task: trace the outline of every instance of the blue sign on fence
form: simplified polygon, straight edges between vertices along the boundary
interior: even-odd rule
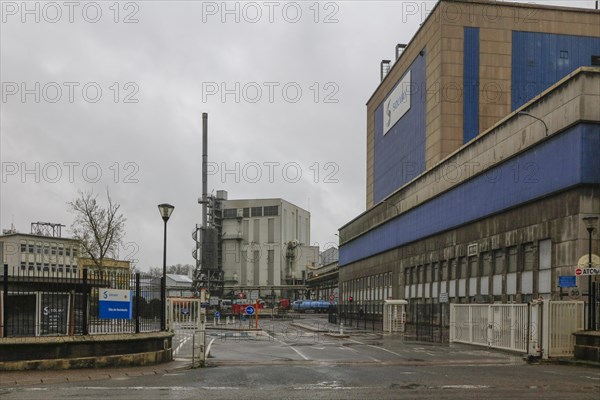
[[[566,288],[571,287],[575,287],[577,286],[576,281],[576,276],[559,276],[559,285],[557,286]]]
[[[102,319],[132,319],[132,307],[131,290],[105,289],[99,289],[99,317]]]
[[[255,308],[252,306],[247,306],[245,310],[247,315],[253,315],[255,312]]]

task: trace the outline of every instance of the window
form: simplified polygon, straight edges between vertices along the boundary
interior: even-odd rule
[[[471,256],[473,257],[469,257],[469,277],[475,277],[479,276],[478,265],[478,261],[476,256]]]
[[[72,249],[72,255],[73,257],[77,257],[77,249],[73,248],[75,249]]]
[[[56,255],[57,253],[57,248],[56,246],[52,246],[51,249],[51,253],[52,255]]]
[[[230,209],[225,209],[223,215],[224,218],[236,218],[237,216],[237,209],[235,208],[228,208]]]
[[[448,266],[446,261],[442,261],[441,264],[440,269],[441,267],[441,276],[442,274],[441,280],[444,281],[448,280]]]
[[[29,253],[33,253],[35,252],[34,245],[35,244],[29,244],[28,247],[28,251]]]
[[[58,254],[59,256],[63,256],[64,252],[64,248],[63,247],[59,247],[58,250]]]
[[[25,262],[21,262],[20,267],[21,270],[25,270],[26,268],[26,264]]]
[[[517,270],[517,246],[512,246],[508,248],[508,268],[507,272],[509,273],[516,272]]]
[[[495,275],[500,275],[504,273],[504,252],[503,248],[498,250],[494,250],[493,255],[493,261],[494,265],[493,266]]]
[[[20,246],[20,250],[22,253],[27,251],[27,247],[26,243],[21,243]]]
[[[252,207],[251,210],[251,216],[254,217],[261,217],[262,215],[262,207]]]
[[[66,256],[70,256],[71,254],[71,250],[70,248],[66,248],[65,250],[65,254]]]
[[[265,206],[264,209],[264,216],[277,216],[278,214],[278,206]]]
[[[250,209],[248,208],[244,208],[243,211],[243,217],[246,218],[250,217]]]
[[[431,265],[427,265],[425,268],[425,277],[424,281],[428,283],[431,282],[432,273],[432,269]]]
[[[532,243],[528,243],[524,245],[524,271],[532,271],[534,267],[534,248]]]
[[[560,53],[560,58],[562,59],[566,59],[570,58],[568,56],[568,51],[565,50],[561,50]]]
[[[487,252],[482,254],[482,276],[487,276],[491,275],[492,270],[491,269],[491,253]]]
[[[452,280],[457,278],[457,261],[458,260],[454,259],[450,261],[450,279]]]
[[[467,276],[467,261],[465,257],[461,257],[460,259],[459,257],[459,273],[458,277],[461,278],[466,278]]]

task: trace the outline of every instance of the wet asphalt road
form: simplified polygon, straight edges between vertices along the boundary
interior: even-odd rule
[[[410,342],[376,333],[351,331],[348,338],[329,337],[323,332],[314,332],[292,326],[290,321],[261,321],[262,332],[241,334],[231,331],[210,329],[206,342],[211,344],[211,356],[207,361],[207,367],[200,369],[184,369],[142,376],[121,376],[89,382],[81,381],[43,385],[7,386],[0,387],[0,396],[3,400],[24,399],[33,400],[64,399],[126,399],[130,400],[171,399],[422,399],[600,399],[600,369],[579,366],[546,364],[528,365],[519,356],[470,346],[447,346]],[[191,332],[179,332],[174,344],[179,359],[191,359]],[[296,322],[331,330],[324,319],[315,316]]]

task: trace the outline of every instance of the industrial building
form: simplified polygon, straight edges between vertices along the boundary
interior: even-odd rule
[[[57,224],[36,222],[31,224],[31,233],[20,233],[13,228],[3,231],[3,235],[0,235],[0,249],[2,253],[3,265],[7,265],[9,275],[35,275],[40,274],[70,277],[79,277],[78,259],[80,248],[79,240],[61,237],[61,225]]]
[[[219,236],[220,261],[222,265],[225,295],[254,290],[263,290],[265,295],[277,295],[294,298],[302,293],[307,279],[308,267],[318,263],[318,247],[310,246],[310,212],[282,199],[250,199],[228,200],[227,194],[220,190],[219,211],[220,215],[219,222],[220,227]]]
[[[584,216],[600,216],[600,12],[596,10],[479,0],[474,1],[440,0],[408,44],[396,45],[396,60],[381,62],[381,82],[367,102],[367,158],[366,211],[340,228],[340,302],[351,298],[368,312],[379,312],[385,298],[408,299],[410,311],[424,304],[437,315],[447,302],[466,303],[525,302],[538,297],[588,300],[589,276],[575,277],[575,287],[558,287],[562,276],[575,276],[575,268],[587,259],[589,242]],[[591,247],[598,254],[600,226],[596,223]]]

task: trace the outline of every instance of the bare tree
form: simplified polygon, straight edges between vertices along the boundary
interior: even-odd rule
[[[105,209],[97,200],[97,196],[91,191],[83,192],[79,190],[79,197],[73,201],[68,203],[69,211],[76,215],[71,227],[74,238],[79,240],[84,251],[92,260],[95,266],[101,270],[103,267],[103,261],[107,256],[115,258],[118,252],[119,246],[122,242],[125,232],[125,219],[123,215],[119,213],[120,205],[113,202],[108,189],[106,190],[108,204]]]

